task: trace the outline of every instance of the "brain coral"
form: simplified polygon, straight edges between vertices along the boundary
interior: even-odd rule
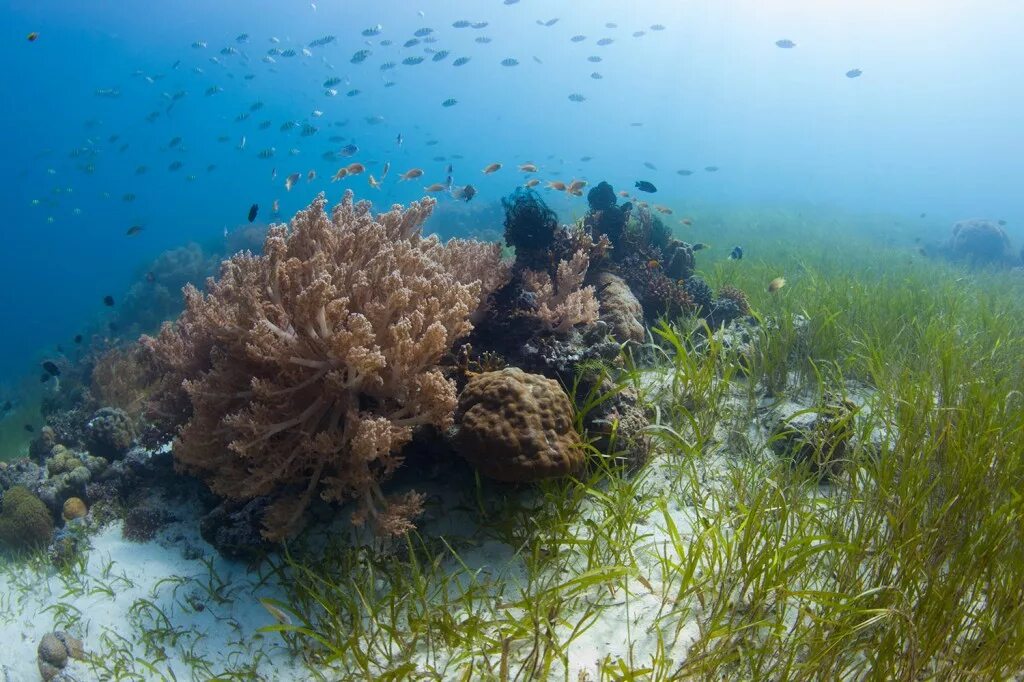
[[[86,516],[88,511],[86,505],[82,499],[77,497],[69,497],[64,503],[62,509],[62,515],[65,520],[68,521]]]
[[[584,458],[580,440],[573,424],[573,409],[568,397],[557,382],[539,375],[526,373],[516,367],[499,371],[483,373],[472,378],[460,395],[456,417],[460,427],[455,441],[459,452],[484,475],[498,480],[510,482],[526,482],[573,473],[581,468]]]
[[[49,540],[53,529],[53,520],[45,504],[24,486],[14,486],[4,494],[2,512],[0,512],[0,543],[12,549],[20,550],[46,544]]]

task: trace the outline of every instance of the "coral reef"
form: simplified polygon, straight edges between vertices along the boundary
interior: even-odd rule
[[[23,550],[46,545],[49,541],[55,525],[48,507],[25,486],[14,486],[6,491],[3,496],[0,514],[0,545],[15,550]]]
[[[693,248],[687,243],[670,238],[667,243],[662,249],[665,255],[665,263],[664,270],[667,277],[676,280],[688,280],[692,275],[695,268],[695,256]]]
[[[174,520],[174,515],[150,502],[131,506],[125,515],[122,530],[122,536],[127,540],[133,542],[146,542],[151,540],[155,537],[159,530]]]
[[[543,324],[545,329],[556,334],[566,334],[573,326],[591,324],[598,319],[599,307],[594,287],[583,285],[589,265],[589,257],[582,251],[577,251],[569,261],[559,261],[554,278],[544,271],[525,270],[522,274],[524,289],[533,295],[536,316]]]
[[[58,444],[54,446],[51,451],[51,455],[46,461],[47,476],[51,478],[67,473],[83,465],[80,459],[70,450],[66,446]]]
[[[86,504],[80,497],[71,497],[64,501],[62,509],[62,516],[65,521],[69,521],[87,516],[88,510]]]
[[[29,454],[32,459],[37,462],[42,462],[51,455],[54,445],[58,443],[58,438],[55,429],[49,425],[45,425],[40,430],[37,438],[33,439],[29,445]]]
[[[93,453],[108,459],[120,459],[131,446],[135,438],[135,430],[132,419],[125,411],[118,408],[104,407],[95,413],[88,423],[89,435],[89,442]]]
[[[588,202],[590,209],[584,221],[587,228],[594,234],[602,234],[607,236],[614,246],[620,244],[633,208],[632,203],[627,203],[621,206],[617,206],[617,198],[611,185],[606,182],[602,181],[588,192]],[[613,252],[612,257],[618,260],[620,251],[623,259],[627,254],[620,250]]]
[[[516,251],[516,261],[518,266],[535,270],[548,270],[551,265],[550,251],[554,244],[559,225],[556,213],[549,208],[533,190],[518,188],[512,195],[501,202],[505,210],[504,233],[505,242]]]
[[[711,311],[713,304],[713,292],[710,286],[701,278],[697,276],[691,276],[685,280],[685,289],[692,300],[696,310],[700,314],[705,314]]]
[[[118,408],[128,415],[132,421],[138,420],[144,412],[150,400],[152,391],[158,384],[157,368],[150,350],[141,343],[135,342],[127,345],[114,347],[99,355],[94,361],[90,377],[89,392],[91,399],[100,406]]]
[[[317,494],[327,501],[360,500],[372,521],[385,521],[388,508],[378,484],[401,465],[400,448],[410,440],[415,426],[449,426],[456,401],[455,387],[437,368],[442,356],[473,327],[469,319],[489,294],[481,281],[467,276],[500,267],[497,248],[481,263],[481,249],[456,241],[443,245],[435,238],[422,238],[419,229],[435,204],[429,199],[373,217],[368,202],[354,203],[349,192],[328,217],[322,194],[287,226],[271,227],[261,256],[238,254],[223,264],[219,279],[210,281],[206,296],[191,286],[186,289],[186,309],[174,325],[166,324],[158,338],[146,340],[169,378],[171,408],[187,407],[173,448],[179,469],[204,479],[216,494],[241,501],[267,495],[274,497],[264,516],[265,537],[278,541],[296,532],[311,498]]]
[[[118,306],[114,322],[118,335],[132,336],[157,330],[163,322],[174,317],[181,312],[184,302],[181,292],[188,283],[200,287],[205,280],[216,272],[219,258],[205,252],[196,242],[163,252],[139,274],[139,278],[129,289]]]
[[[1012,259],[1009,239],[1005,231],[997,222],[983,219],[970,219],[955,223],[947,248],[951,258],[976,264],[1009,264]]]
[[[59,516],[62,512],[64,501],[70,497],[84,497],[89,483],[96,477],[104,473],[108,465],[108,460],[85,453],[76,453],[61,445],[56,445],[53,456],[45,462],[45,469],[38,469],[38,475],[33,479],[28,478],[33,474],[28,469],[19,480],[44,502],[55,516]]]
[[[271,549],[272,545],[263,538],[259,530],[261,522],[271,501],[269,497],[264,496],[245,501],[225,500],[215,507],[200,520],[200,532],[203,538],[214,547],[226,558],[252,561],[263,555]]]
[[[656,259],[647,260],[634,256],[625,260],[620,266],[619,271],[630,286],[641,303],[647,320],[652,321],[662,316],[673,317],[693,312],[696,304],[688,291],[684,280],[675,280],[667,276]]]
[[[507,482],[525,482],[574,473],[582,467],[584,459],[579,437],[573,426],[573,409],[570,400],[557,382],[539,375],[525,373],[517,368],[507,368],[500,371],[481,374],[472,378],[459,396],[456,420],[458,428],[455,440],[457,451],[485,476]]]
[[[621,277],[603,270],[594,277],[595,288],[600,304],[600,319],[608,324],[614,337],[621,342],[644,343],[646,336],[646,331],[643,325],[643,308],[626,283]]]
[[[721,286],[718,294],[720,298],[732,301],[736,306],[742,315],[746,315],[750,314],[750,307],[747,295],[741,290],[735,287],[729,285]]]

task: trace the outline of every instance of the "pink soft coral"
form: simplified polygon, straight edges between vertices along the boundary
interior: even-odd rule
[[[524,288],[535,295],[537,308],[536,315],[549,331],[559,334],[567,333],[577,324],[592,324],[598,320],[599,306],[594,286],[583,286],[589,266],[589,257],[582,249],[574,253],[569,261],[559,260],[554,278],[544,271],[524,270],[522,274]]]
[[[209,282],[207,294],[186,288],[186,309],[175,325],[165,325],[158,338],[146,340],[171,376],[183,387],[192,407],[173,447],[178,468],[203,478],[217,494],[240,500],[269,494],[274,500],[264,519],[265,537],[280,540],[294,533],[314,493],[331,502],[358,498],[365,506],[360,516],[386,520],[377,526],[395,532],[410,526],[395,518],[395,511],[415,512],[418,498],[405,498],[390,511],[377,485],[402,463],[398,452],[419,425],[449,426],[456,401],[455,386],[437,369],[441,357],[472,328],[470,317],[507,277],[498,246],[454,241],[446,245],[419,232],[435,203],[431,198],[373,217],[368,202],[354,203],[350,192],[328,217],[323,194],[285,226],[272,226],[260,257],[242,252],[223,264],[220,278]]]

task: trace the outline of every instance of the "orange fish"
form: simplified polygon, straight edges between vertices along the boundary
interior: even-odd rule
[[[673,213],[672,209],[668,207],[661,205],[655,205],[654,208],[659,212],[666,215],[672,215]]]
[[[445,191],[448,187],[442,183],[435,183],[423,189],[428,193],[433,193]]]
[[[566,189],[568,193],[578,196],[577,192],[580,192],[583,188],[587,186],[587,182],[583,180],[579,180],[573,179]]]
[[[656,269],[660,267],[660,263],[657,259],[652,259],[647,262],[648,269],[652,270]]]
[[[332,178],[332,182],[336,182],[345,178],[348,174],[348,169],[342,166],[335,174]]]
[[[693,222],[691,218],[684,218],[680,220],[680,223],[687,226],[692,226]]]
[[[483,174],[491,174],[496,172],[502,168],[502,163],[492,163],[483,169]]]
[[[357,175],[362,173],[365,171],[365,167],[360,163],[353,163],[346,167],[347,174],[352,175]]]
[[[524,186],[527,188],[531,188],[535,187],[540,184],[540,180],[534,178],[527,181]]]
[[[525,173],[534,173],[538,172],[538,168],[535,164],[529,163],[519,165],[519,171]]]
[[[767,289],[768,293],[774,293],[778,291],[785,286],[786,282],[785,278],[781,277],[777,277],[770,282]]]
[[[548,181],[548,189],[552,189],[558,191],[566,191],[567,187],[564,182],[558,181]]]
[[[624,198],[628,198],[629,197],[629,193],[626,191],[621,191],[618,193],[620,197]]]
[[[377,181],[371,173],[368,178],[368,182],[371,188],[377,189],[381,189],[381,184],[378,180]]]
[[[421,177],[423,174],[423,170],[418,168],[414,168],[407,171],[400,176],[400,181],[406,181]]]

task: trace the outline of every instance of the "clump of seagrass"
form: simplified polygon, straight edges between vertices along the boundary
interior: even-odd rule
[[[205,294],[186,286],[186,309],[175,324],[165,325],[158,338],[146,340],[158,361],[187,395],[187,414],[182,415],[174,452],[178,469],[202,477],[219,496],[243,500],[267,495],[273,499],[263,518],[264,536],[279,541],[295,533],[314,494],[328,501],[360,500],[357,520],[369,519],[379,533],[400,533],[410,528],[422,501],[414,492],[388,503],[378,485],[402,464],[399,450],[411,439],[414,426],[450,426],[456,402],[456,388],[437,368],[442,356],[473,327],[469,319],[509,277],[497,244],[422,237],[421,227],[436,203],[430,198],[374,216],[368,202],[354,203],[350,191],[328,216],[322,194],[289,224],[270,228],[261,256],[241,252],[223,263],[219,279],[208,281]],[[183,404],[170,394],[164,414]]]

